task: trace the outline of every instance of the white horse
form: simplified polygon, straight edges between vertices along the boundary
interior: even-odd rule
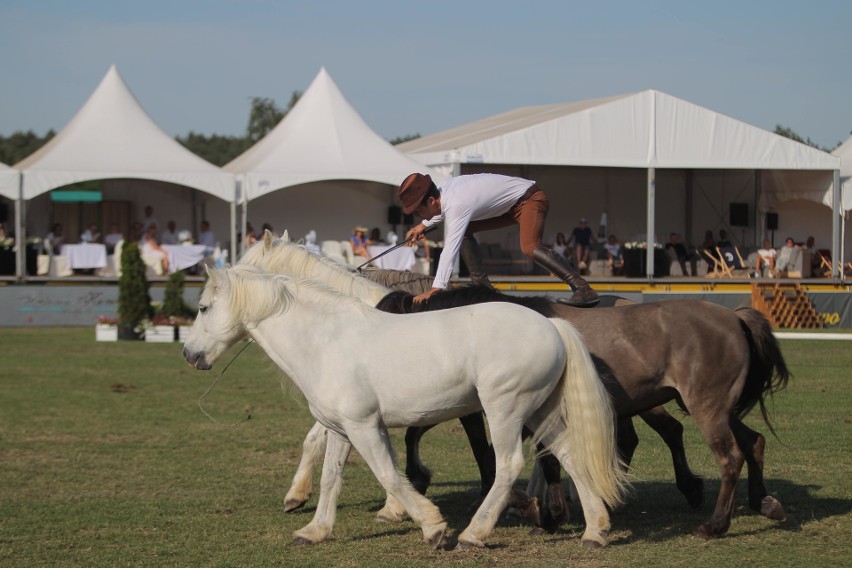
[[[587,523],[585,539],[602,544],[610,523],[605,506],[619,504],[626,484],[613,443],[614,412],[578,332],[565,320],[548,320],[529,310],[510,304],[491,303],[407,316],[389,315],[316,283],[266,273],[254,266],[238,266],[225,270],[212,270],[199,303],[199,313],[183,349],[188,364],[206,371],[235,343],[247,335],[253,338],[303,393],[314,416],[329,430],[327,456],[322,476],[320,501],[313,521],[294,534],[298,542],[319,542],[331,534],[344,463],[353,445],[387,492],[399,500],[433,547],[440,546],[447,526],[436,507],[397,473],[386,428],[432,424],[481,410],[487,415],[498,468],[495,483],[458,541],[459,548],[481,547],[507,502],[510,490],[523,467],[522,430],[525,424],[576,480]],[[369,333],[376,339],[367,346],[356,339]],[[401,377],[398,368],[410,369]]]

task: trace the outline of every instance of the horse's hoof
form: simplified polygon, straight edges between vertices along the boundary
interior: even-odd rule
[[[486,546],[482,542],[477,539],[470,539],[468,538],[464,540],[460,538],[455,549],[456,550],[461,551],[475,549],[479,548],[483,548]]]
[[[778,521],[784,521],[787,519],[786,514],[780,502],[772,496],[768,495],[762,499],[760,513],[767,518]]]
[[[697,477],[689,483],[688,486],[681,490],[681,491],[686,499],[689,506],[696,510],[700,509],[703,505],[704,501],[704,484],[703,479]]]
[[[707,540],[713,539],[717,536],[708,525],[702,524],[693,532],[694,536],[698,537],[702,539]]]
[[[430,536],[423,539],[430,545],[433,550],[438,550],[441,546],[444,540],[445,535],[446,531],[446,524],[441,528]]]
[[[302,500],[293,499],[285,501],[284,512],[291,512],[297,510],[301,508],[306,504],[307,500]]]
[[[293,544],[296,545],[309,545],[314,544],[313,541],[301,536],[295,536],[293,540]]]
[[[592,549],[596,549],[601,548],[605,545],[603,543],[593,540],[588,540],[584,539],[583,541],[582,539],[582,546],[585,548]]]
[[[531,536],[540,536],[546,534],[546,532],[544,528],[540,527],[534,527],[529,531],[528,535]]]

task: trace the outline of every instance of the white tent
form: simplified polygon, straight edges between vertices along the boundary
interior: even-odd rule
[[[700,170],[749,170],[761,173],[754,176],[759,195],[756,205],[763,211],[771,209],[775,203],[794,198],[810,199],[834,207],[837,172],[841,164],[837,157],[655,90],[648,90],[637,93],[572,103],[526,107],[401,144],[398,148],[428,165],[453,175],[473,171],[513,164],[529,166],[587,166],[609,168],[640,168],[646,170],[646,235],[655,235],[655,190],[657,169]],[[839,230],[833,233],[833,246],[839,246]],[[649,273],[653,265],[649,248]]]
[[[353,194],[364,194],[367,186],[382,184],[396,186],[411,172],[435,173],[421,163],[400,152],[370,128],[345,98],[326,70],[322,68],[309,87],[281,122],[261,140],[225,166],[224,170],[237,174],[241,183],[243,204],[281,189],[298,187],[287,192],[293,198],[284,203],[289,207],[299,205],[306,214],[330,202],[348,203]],[[386,209],[391,203],[390,193],[382,185],[381,198],[368,197]]]
[[[141,106],[113,65],[85,104],[65,127],[43,147],[14,166],[23,173],[23,199],[28,200],[56,188],[86,180],[132,178],[162,181],[197,189],[231,203],[232,241],[235,241],[235,180],[233,174],[225,172],[189,151],[158,127]],[[23,215],[18,218],[18,234],[24,234]]]
[[[11,200],[17,200],[19,191],[19,173],[15,170],[4,164],[0,163],[0,195]]]

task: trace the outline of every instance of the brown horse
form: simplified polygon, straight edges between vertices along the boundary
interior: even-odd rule
[[[744,462],[749,466],[749,506],[770,519],[783,520],[786,516],[780,502],[768,495],[763,482],[764,436],[744,425],[741,419],[758,403],[765,421],[769,424],[764,398],[785,387],[789,377],[785,362],[767,320],[758,312],[749,308],[733,311],[711,303],[689,300],[679,300],[622,306],[605,309],[579,309],[542,298],[508,296],[486,287],[462,287],[435,294],[426,304],[413,304],[411,295],[400,291],[388,295],[377,307],[387,311],[406,312],[439,309],[485,301],[505,301],[522,304],[547,316],[567,319],[580,331],[614,400],[616,411],[622,419],[641,413],[652,426],[656,425],[671,449],[676,468],[689,479],[700,481],[687,469],[682,442],[682,425],[662,409],[646,412],[672,400],[692,416],[718,462],[722,481],[715,509],[709,520],[695,530],[698,535],[707,538],[722,535],[728,530],[733,509],[734,490]],[[632,425],[626,426],[623,420],[619,430],[634,436],[624,456],[629,459],[637,441]],[[374,272],[367,276],[380,282],[387,276]],[[415,443],[423,433],[415,433],[405,439]],[[477,430],[465,427],[469,435]]]

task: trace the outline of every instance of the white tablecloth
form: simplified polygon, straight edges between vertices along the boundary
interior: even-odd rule
[[[415,264],[415,257],[413,249],[410,247],[404,246],[378,259],[373,262],[378,268],[400,270],[412,270]],[[375,245],[368,247],[368,252],[372,258],[393,247],[389,245]]]
[[[61,254],[67,258],[69,268],[74,269],[93,269],[106,267],[107,257],[105,245],[96,243],[82,243],[80,244],[70,244],[64,245],[61,249]]]
[[[203,245],[197,245],[191,244],[189,245],[161,245],[163,249],[167,251],[169,256],[169,268],[170,272],[174,272],[194,266],[203,260],[206,247]]]

